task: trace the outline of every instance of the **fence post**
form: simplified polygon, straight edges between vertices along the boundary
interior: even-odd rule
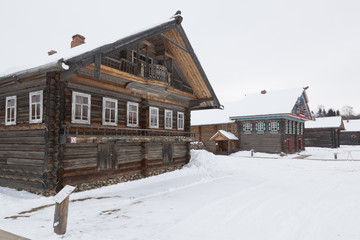
[[[69,197],[70,195],[76,187],[68,185],[66,185],[55,197],[54,195],[54,199],[56,203],[55,207],[54,220],[53,227],[56,234],[62,235],[66,233],[67,221],[68,213]]]

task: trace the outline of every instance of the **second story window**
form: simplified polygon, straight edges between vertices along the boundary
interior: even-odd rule
[[[130,102],[128,102],[127,105],[127,126],[134,127],[138,127],[138,103]]]
[[[159,128],[159,108],[155,107],[150,107],[149,110],[149,122],[150,128]]]
[[[173,111],[169,110],[165,110],[164,117],[165,117],[164,122],[165,120],[165,129],[172,129],[172,124],[173,120],[172,119],[173,115]]]
[[[72,123],[77,123],[90,124],[91,99],[91,95],[89,94],[81,93],[72,91]]]
[[[103,101],[102,122],[103,125],[109,125],[116,126],[117,124],[118,106],[118,102],[116,99],[106,98],[104,96]]]
[[[16,125],[16,113],[17,97],[15,96],[9,96],[11,97],[6,97],[6,104],[5,121],[5,125]]]
[[[178,112],[177,115],[177,129],[180,130],[184,130],[184,113],[182,112]]]
[[[42,122],[43,110],[43,91],[36,91],[38,92],[33,92],[29,93],[29,122],[32,123],[40,123]]]

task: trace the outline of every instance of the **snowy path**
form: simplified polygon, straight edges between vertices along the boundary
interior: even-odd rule
[[[52,204],[51,198],[41,197],[22,192],[18,192],[5,188],[0,188],[0,200],[7,208],[0,208],[0,228],[33,239],[180,239],[275,239],[328,239],[360,239],[360,230],[357,225],[360,220],[360,191],[358,187],[360,180],[360,162],[356,161],[337,162],[317,161],[308,161],[292,159],[262,159],[216,156],[203,151],[193,151],[193,161],[181,170],[145,179],[79,193],[72,194],[69,211],[68,230],[64,238],[53,234],[52,226],[54,207],[51,206],[23,214],[18,213],[41,206]],[[11,216],[21,217],[3,219]]]

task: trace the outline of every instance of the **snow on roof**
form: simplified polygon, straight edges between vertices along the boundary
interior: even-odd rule
[[[232,122],[228,117],[241,116],[245,116],[279,114],[290,114],[298,98],[304,92],[303,88],[293,88],[295,89],[290,89],[269,91],[265,94],[258,93],[254,94],[249,94],[241,99],[240,100],[226,103],[224,103],[224,110],[210,110],[192,111],[191,122],[192,125],[215,124],[223,123]]]
[[[218,130],[218,132],[213,135],[210,139],[211,140],[220,133],[224,136],[230,140],[239,140],[233,133],[225,131],[226,130]]]
[[[328,117],[316,118],[315,121],[309,121],[305,122],[305,128],[309,129],[314,128],[341,128],[342,118],[341,116],[335,116],[333,117]]]
[[[50,56],[45,52],[35,56],[31,56],[20,58],[16,63],[9,63],[9,66],[1,69],[0,78],[11,76],[31,70],[35,70],[47,66],[54,65],[60,61],[65,61],[72,58],[91,51],[101,47],[105,45],[113,43],[122,39],[133,35],[154,27],[174,21],[174,17],[160,23],[151,26],[147,28],[144,28],[139,31],[134,32],[134,30],[128,27],[124,32],[121,28],[121,34],[117,36],[112,35],[110,38],[108,38],[101,36],[100,38],[93,41],[87,41],[86,43],[73,48],[66,48],[62,47],[55,49],[59,52]],[[29,57],[30,57],[31,61],[29,61]]]
[[[342,131],[360,131],[360,119],[356,119],[354,120],[345,120],[344,122],[345,128],[346,129]]]
[[[293,89],[289,89],[270,91],[263,94],[259,93],[246,95],[242,100],[238,102],[237,107],[232,116],[254,116],[259,115],[282,114],[290,114],[298,98],[304,92],[303,88],[295,88]]]

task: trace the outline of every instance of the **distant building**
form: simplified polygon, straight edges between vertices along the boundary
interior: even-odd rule
[[[344,121],[345,129],[340,131],[340,144],[343,145],[360,145],[360,119],[355,119],[353,120],[346,120]]]
[[[305,123],[305,145],[308,147],[317,147],[338,148],[340,145],[340,131],[344,130],[344,124],[341,116],[335,116],[333,117],[328,117],[316,118],[315,121],[309,121]]]
[[[252,150],[261,152],[278,153],[283,152],[292,153],[304,150],[304,122],[312,119],[311,113],[308,104],[308,98],[305,89],[292,89],[273,91],[262,91],[257,94],[252,94],[245,97],[241,100],[224,106],[225,111],[212,111],[213,116],[209,115],[209,111],[203,113],[203,119],[209,122],[206,124],[197,124],[192,126],[191,130],[197,132],[197,141],[203,141],[210,151],[216,152],[216,147],[215,142],[210,141],[210,137],[214,135],[220,129],[233,133],[238,139],[238,150]],[[210,123],[217,119],[224,122],[223,117],[228,118],[234,122]]]

